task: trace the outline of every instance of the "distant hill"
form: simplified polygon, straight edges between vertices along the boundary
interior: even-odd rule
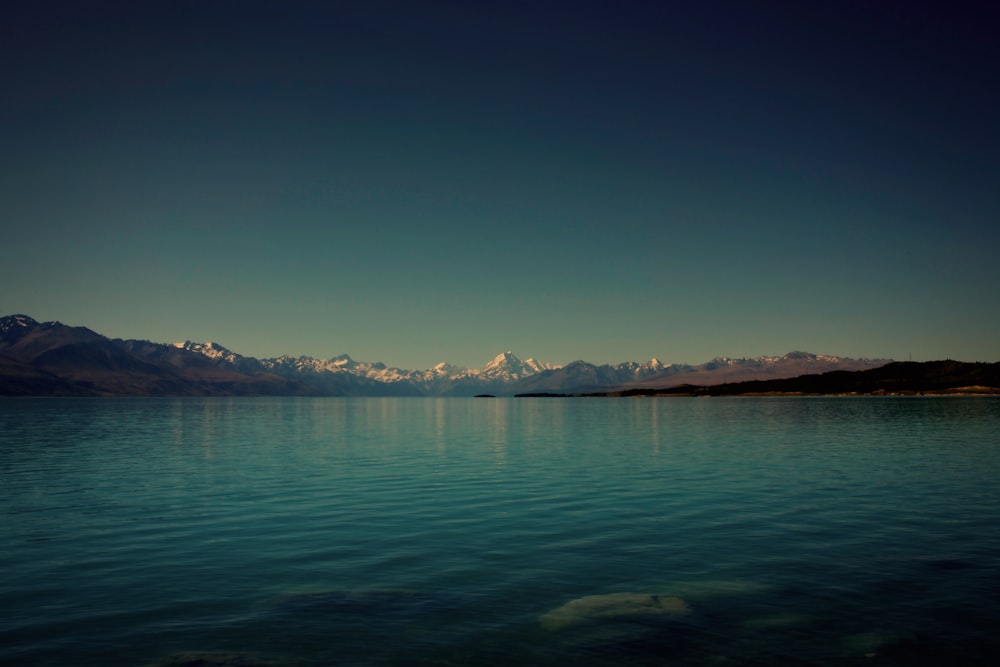
[[[893,362],[878,368],[859,371],[835,371],[819,374],[809,374],[792,378],[726,383],[710,386],[682,385],[657,389],[644,387],[603,394],[625,396],[739,396],[766,395],[864,395],[975,394],[1000,395],[1000,363],[971,363],[946,360],[926,362]]]
[[[792,352],[782,356],[768,356],[749,358],[718,357],[701,365],[677,364],[665,364],[656,359],[643,363],[625,362],[620,364],[599,366],[582,361],[576,361],[563,367],[540,372],[513,384],[509,389],[513,394],[566,392],[575,393],[594,393],[620,391],[630,388],[658,388],[689,384],[698,385],[714,385],[730,382],[784,378],[836,370],[854,371],[880,367],[892,361],[887,359],[855,359],[802,352]]]
[[[480,369],[467,369],[443,362],[427,370],[404,370],[376,362],[357,361],[345,354],[327,359],[286,356],[264,359],[243,356],[216,343],[157,343],[149,341],[110,339],[85,327],[68,326],[59,322],[38,322],[24,314],[0,318],[0,395],[77,396],[227,396],[231,395],[400,396],[441,396],[512,395],[522,393],[577,393],[653,389],[686,384],[708,385],[789,377],[834,370],[861,370],[883,366],[888,360],[851,359],[796,351],[783,356],[733,359],[720,357],[699,365],[663,363],[658,360],[597,365],[580,360],[562,367],[529,359],[523,361],[509,351],[499,354]]]
[[[111,340],[84,327],[72,327],[56,322],[40,323],[25,315],[14,315],[0,319],[0,395],[81,396],[136,396],[285,395],[310,393],[310,388],[269,373],[250,374],[212,363],[202,355],[158,344],[141,341]]]

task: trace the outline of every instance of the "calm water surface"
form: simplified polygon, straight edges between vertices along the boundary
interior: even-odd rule
[[[999,664],[1000,646],[1000,399],[950,398],[522,399],[17,399],[0,401],[0,663],[14,665],[402,665],[936,665]],[[676,596],[682,607],[656,606]]]

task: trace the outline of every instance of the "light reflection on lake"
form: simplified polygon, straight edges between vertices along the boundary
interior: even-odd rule
[[[244,664],[587,664],[991,664],[1000,646],[995,630],[1000,624],[1000,399],[896,398],[567,399],[267,398],[162,399],[17,399],[0,401],[0,663],[25,665],[179,665],[206,652]],[[540,620],[560,607],[580,616],[553,629]],[[680,613],[654,596],[680,597],[689,613]]]

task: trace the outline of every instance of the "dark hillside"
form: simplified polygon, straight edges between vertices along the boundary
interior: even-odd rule
[[[616,394],[625,396],[656,395],[724,396],[747,395],[764,395],[897,394],[944,394],[955,393],[1000,394],[1000,363],[971,363],[947,360],[927,362],[894,362],[878,368],[860,371],[835,371],[786,379],[729,383],[711,386],[684,385],[656,390],[646,389],[627,390]]]
[[[321,393],[318,389],[300,381],[286,379],[271,373],[245,373],[226,362],[216,363],[199,354],[167,345],[137,341],[111,340],[84,327],[72,327],[56,322],[39,323],[25,315],[0,318],[0,396],[212,396],[235,395],[296,395]]]

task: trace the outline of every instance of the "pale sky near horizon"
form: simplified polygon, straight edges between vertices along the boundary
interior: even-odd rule
[[[441,361],[478,368],[504,349],[549,363],[643,361],[700,363],[712,358],[783,354],[792,350],[870,358],[1000,361],[1000,56],[998,10],[986,3],[854,2],[575,2],[198,2],[41,2],[5,11],[0,44],[0,311],[89,327],[109,337],[212,341],[252,357],[344,354],[403,368],[427,368]]]

